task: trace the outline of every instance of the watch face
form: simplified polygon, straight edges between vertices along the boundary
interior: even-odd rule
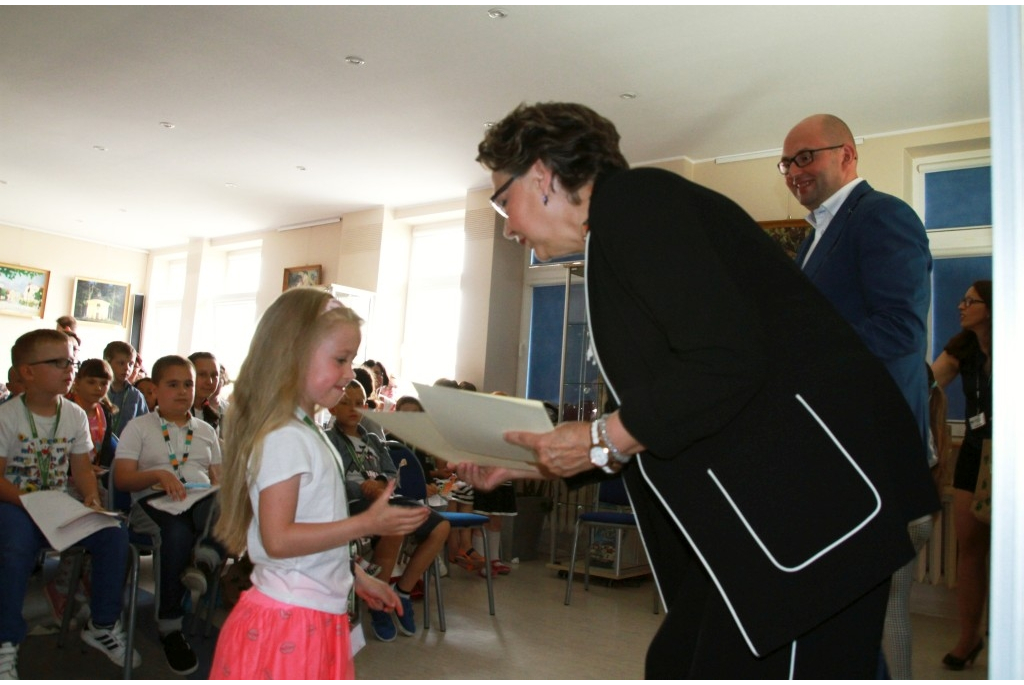
[[[609,462],[609,456],[607,450],[599,446],[595,446],[591,448],[590,455],[590,461],[596,466],[601,467],[606,466]]]

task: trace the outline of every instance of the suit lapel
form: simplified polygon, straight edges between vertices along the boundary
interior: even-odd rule
[[[807,263],[801,267],[807,276],[813,280],[815,274],[826,261],[830,252],[839,241],[842,233],[848,224],[848,220],[856,206],[864,195],[872,190],[866,181],[862,181],[853,190],[841,206],[836,215],[830,223]],[[802,254],[806,252],[802,250]]]

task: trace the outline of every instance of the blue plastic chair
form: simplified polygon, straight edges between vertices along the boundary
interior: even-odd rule
[[[400,467],[396,492],[410,499],[427,502],[426,478],[419,460],[409,447],[397,441],[386,441],[386,445],[396,466],[404,461],[404,465]],[[437,596],[437,609],[440,631],[446,632],[446,623],[440,579],[440,555],[427,570],[424,577],[424,629],[430,629],[430,615],[429,608],[431,580]],[[490,519],[486,516],[472,513],[438,512],[448,521],[452,528],[480,528],[486,540],[484,527]],[[495,608],[493,590],[493,579],[490,572],[491,564],[488,546],[484,544],[486,578],[490,616],[495,616]]]
[[[591,557],[590,548],[593,543],[593,528],[608,528],[616,530],[616,556],[621,555],[624,531],[637,530],[636,518],[632,512],[594,510],[579,513],[577,517],[568,574],[564,604],[570,606],[579,539],[582,528],[586,527],[589,534],[587,551],[585,555],[584,589],[589,591],[590,565]],[[619,477],[601,482],[598,490],[597,505],[607,505],[621,507],[629,507],[630,503],[623,480]],[[655,614],[658,610],[658,598],[655,596]]]

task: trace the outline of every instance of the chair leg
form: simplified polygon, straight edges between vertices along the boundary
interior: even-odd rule
[[[132,678],[133,672],[133,662],[137,609],[138,590],[140,570],[140,555],[138,549],[133,545],[129,545],[129,559],[130,563],[129,574],[129,593],[127,605],[126,650],[125,662],[123,668],[123,679],[128,680]]]
[[[492,565],[489,551],[490,547],[487,537],[487,532],[485,528],[481,527],[482,538],[484,542],[485,568],[485,577],[487,585],[489,608],[489,612],[491,616],[495,616],[495,608],[493,590],[493,582]]]
[[[437,608],[440,632],[446,632],[446,617],[444,609],[443,593],[441,584],[440,561],[440,556],[435,561],[436,566],[434,570],[434,577],[435,593],[437,597]],[[441,554],[445,553],[443,548]]]
[[[81,579],[84,565],[85,555],[85,551],[80,549],[72,553],[72,567],[68,579],[68,592],[66,605],[62,617],[60,632],[58,638],[58,647],[63,647],[64,640],[70,628],[71,621],[76,612],[76,605],[75,598]]]
[[[576,523],[574,530],[574,535],[571,554],[570,555],[570,564],[567,579],[566,593],[564,601],[564,605],[570,605],[571,601],[573,580],[574,576],[577,551],[581,522],[578,517]]]
[[[593,549],[594,547],[594,526],[587,525],[588,541],[587,547],[584,552],[585,569],[584,574],[584,590],[589,591],[590,568]]]
[[[430,585],[433,575],[437,575],[437,557],[424,573],[423,580],[423,627],[425,631],[430,628]]]

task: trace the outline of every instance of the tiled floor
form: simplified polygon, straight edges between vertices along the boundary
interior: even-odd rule
[[[443,580],[448,632],[439,631],[436,613],[432,614],[430,630],[423,630],[422,602],[416,602],[417,623],[422,627],[412,639],[400,635],[393,643],[381,643],[367,633],[367,646],[356,656],[356,672],[359,679],[480,679],[484,678],[607,679],[642,679],[645,651],[663,616],[652,612],[653,589],[650,580],[607,586],[596,582],[584,593],[581,580],[575,585],[572,606],[563,606],[565,582],[539,560],[513,566],[511,575],[495,579],[496,617],[488,616],[485,580],[455,567],[450,577]],[[940,660],[956,638],[953,595],[943,587],[915,585],[912,600],[914,632],[914,671],[916,679],[981,679],[987,676],[987,652],[983,652],[974,668],[956,674],[942,668]],[[48,677],[74,679],[115,678],[118,671],[98,655],[82,654],[72,644],[62,653],[41,642],[51,638],[29,637],[41,643],[24,647],[20,670],[24,677]],[[146,663],[137,676],[145,678],[174,677],[162,663]],[[143,655],[147,661],[162,662],[159,647],[152,647]],[[66,654],[55,662],[53,654]]]

